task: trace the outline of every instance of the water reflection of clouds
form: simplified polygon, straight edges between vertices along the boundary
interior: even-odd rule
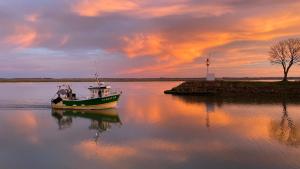
[[[119,161],[119,160],[129,158],[135,155],[136,155],[136,151],[133,147],[110,144],[105,144],[103,143],[97,144],[93,141],[89,140],[85,140],[74,146],[74,150],[84,157],[84,158],[91,159],[101,159],[103,163],[104,162],[108,162],[112,164],[113,163]]]
[[[163,163],[172,163],[172,165],[180,165],[188,163],[198,164],[194,156],[206,154],[208,159],[213,157],[220,156],[215,162],[220,163],[221,158],[229,163],[236,162],[235,159],[239,159],[247,162],[259,161],[263,156],[259,155],[247,159],[245,153],[253,153],[259,151],[264,155],[273,156],[270,161],[274,162],[275,159],[280,160],[280,157],[272,155],[284,150],[270,138],[270,123],[275,119],[281,119],[281,110],[279,105],[268,105],[268,108],[260,109],[260,105],[230,104],[223,104],[221,108],[214,103],[186,103],[179,99],[165,100],[160,100],[153,96],[143,100],[143,102],[135,102],[140,98],[128,99],[124,101],[127,106],[120,111],[126,117],[124,123],[127,127],[124,132],[135,133],[134,135],[130,134],[123,140],[108,140],[104,138],[97,144],[91,140],[81,140],[77,137],[71,145],[75,153],[81,158],[88,160],[96,161],[107,166],[128,168],[143,162],[152,161],[156,161],[156,164],[149,165],[149,167],[157,167]],[[29,138],[35,133],[36,129],[41,125],[37,122],[41,119],[34,113],[29,111],[25,112],[18,112],[18,118],[5,120],[13,125],[9,126],[15,131],[20,128],[19,134]],[[205,122],[208,114],[210,121],[210,129],[208,132]],[[267,147],[272,145],[273,149],[258,150],[259,147]],[[142,130],[143,134],[139,134],[138,130]],[[274,147],[279,147],[279,150],[275,150]],[[122,132],[122,128],[120,128],[118,132]],[[73,126],[78,130],[77,125]],[[299,152],[292,152],[297,155]]]
[[[175,161],[184,163],[194,157],[195,154],[203,153],[212,154],[219,153],[224,155],[234,149],[244,149],[250,153],[257,150],[256,144],[263,146],[269,146],[269,125],[272,118],[277,105],[268,105],[264,112],[256,111],[261,107],[258,105],[249,106],[244,104],[225,104],[221,107],[213,104],[200,102],[201,103],[186,103],[179,99],[165,100],[159,99],[156,96],[144,98],[139,102],[142,98],[127,99],[125,105],[126,120],[125,125],[133,126],[134,131],[139,130],[140,125],[143,125],[142,129],[147,129],[147,132],[152,133],[150,137],[148,134],[133,137],[128,143],[134,147],[138,157],[133,158],[143,158],[147,159],[147,156],[143,156],[143,152],[147,152],[152,159],[155,153],[158,159],[161,156],[173,158]],[[208,133],[204,126],[206,113],[209,113],[212,129]],[[239,159],[238,152],[234,152],[232,156]],[[256,157],[248,161],[257,160]],[[263,153],[270,155],[268,151]]]
[[[9,129],[10,132],[15,134],[23,138],[33,144],[39,143],[39,140],[37,131],[39,126],[38,121],[38,119],[34,113],[30,111],[17,111],[17,116],[9,116],[11,115],[4,116],[4,119],[2,119],[2,123],[4,122],[5,129]]]
[[[171,120],[170,118],[176,116],[174,117],[178,117],[180,114],[183,118],[185,116],[189,116],[189,118],[199,117],[203,111],[201,110],[204,108],[202,105],[198,106],[199,105],[193,106],[189,106],[180,101],[170,102],[169,98],[168,100],[163,100],[159,98],[161,96],[153,96],[145,98],[141,96],[137,96],[140,98],[129,99],[125,101],[125,106],[126,112],[124,113],[128,112],[124,120],[145,123],[159,122]]]
[[[47,164],[52,164],[47,168],[53,168],[53,164],[62,164],[68,168],[97,168],[101,167],[106,168],[200,168],[219,168],[223,166],[229,168],[299,168],[300,163],[298,158],[300,154],[299,148],[285,144],[285,142],[294,129],[289,126],[291,119],[298,132],[300,116],[299,105],[295,104],[287,104],[287,116],[283,112],[281,104],[226,103],[198,100],[188,100],[168,95],[164,95],[157,91],[151,92],[142,92],[147,88],[151,89],[151,83],[144,87],[140,85],[136,88],[128,86],[129,90],[136,93],[124,92],[118,110],[122,123],[122,127],[114,127],[108,132],[103,132],[97,144],[91,139],[95,131],[90,131],[91,120],[80,117],[74,117],[71,125],[66,130],[58,130],[58,119],[50,115],[48,110],[39,111],[29,110],[11,110],[7,112],[2,109],[0,128],[0,134],[7,136],[0,138],[1,151],[7,154],[11,152],[11,146],[25,150],[31,149],[28,158],[22,158],[12,152],[10,157],[16,157],[24,161],[32,158],[41,159],[40,155],[41,151],[47,158]],[[277,137],[283,128],[285,133],[283,141]],[[37,138],[37,142],[31,140],[31,136]],[[163,91],[156,85],[155,90]],[[207,128],[207,119],[209,119],[209,128]],[[283,127],[279,124],[284,120]],[[96,128],[100,126],[97,122]]]
[[[74,146],[74,150],[81,156],[87,159],[91,159],[100,160],[99,164],[100,163],[105,163],[113,166],[116,168],[122,167],[123,168],[131,168],[125,165],[133,164],[141,162],[147,163],[149,161],[155,161],[155,163],[148,166],[143,166],[146,168],[151,168],[150,166],[160,165],[164,162],[171,162],[176,165],[177,164],[184,164],[190,160],[191,156],[198,152],[205,152],[210,153],[217,152],[221,152],[227,149],[226,145],[223,143],[215,141],[209,143],[203,142],[200,140],[197,141],[193,140],[194,141],[177,142],[176,140],[154,139],[141,139],[139,140],[132,140],[129,144],[123,145],[105,143],[97,144],[91,141],[83,141],[79,144]]]
[[[195,125],[203,125],[202,122],[204,122],[208,112],[211,119],[212,126],[223,126],[229,123],[231,119],[226,112],[212,104],[206,103],[188,104],[179,99],[169,98],[164,99],[166,100],[159,99],[157,95],[152,97],[143,98],[141,97],[136,100],[143,100],[139,102],[132,99],[125,100],[126,112],[124,113],[128,112],[124,120],[128,122],[142,123],[146,125],[147,123],[152,124],[162,124],[160,125],[171,123],[175,125],[183,125],[187,122],[186,126]]]
[[[251,103],[249,104],[243,102],[241,103],[224,103],[218,102],[211,100],[195,96],[179,96],[178,99],[192,106],[198,106],[204,104],[205,109],[201,111],[206,111],[206,115],[210,122],[212,127],[216,127],[220,124],[224,127],[226,126],[232,129],[232,132],[242,130],[241,134],[245,135],[251,137],[257,137],[262,135],[267,136],[268,130],[267,125],[274,116],[278,110],[278,105],[267,104],[267,106],[263,106]]]

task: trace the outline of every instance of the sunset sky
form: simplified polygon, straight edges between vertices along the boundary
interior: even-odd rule
[[[204,76],[206,71],[204,61],[210,54],[211,64],[211,69],[218,77],[229,76],[233,77],[256,76],[282,76],[281,66],[272,66],[268,60],[268,52],[270,45],[279,40],[294,37],[300,37],[300,1],[291,0],[155,0],[28,0],[0,0],[0,77],[89,77],[96,72],[105,77],[197,77]],[[290,76],[300,76],[300,65],[296,65],[290,72]]]

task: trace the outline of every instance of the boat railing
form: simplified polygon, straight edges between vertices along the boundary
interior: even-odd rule
[[[116,90],[118,89],[112,91],[111,90],[110,95],[117,95],[122,93],[122,91],[120,90]]]

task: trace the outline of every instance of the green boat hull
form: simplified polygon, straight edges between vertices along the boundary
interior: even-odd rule
[[[96,98],[81,100],[62,100],[61,102],[54,104],[56,103],[53,103],[51,104],[52,108],[61,109],[81,109],[83,110],[88,109],[92,110],[95,109],[107,109],[116,107],[120,96],[120,94],[116,95],[113,95],[101,98]]]

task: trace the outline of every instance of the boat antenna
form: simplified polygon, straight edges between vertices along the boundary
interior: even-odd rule
[[[101,83],[100,80],[98,73],[95,73],[95,76],[97,84],[100,86]]]

